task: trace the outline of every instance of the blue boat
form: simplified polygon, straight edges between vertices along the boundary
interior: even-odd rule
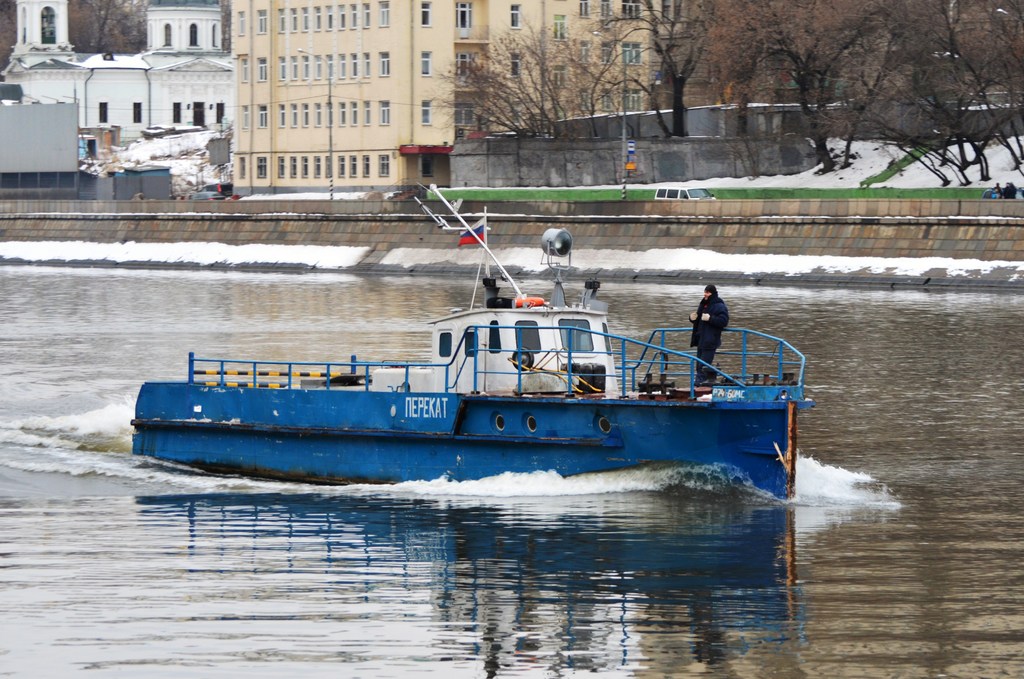
[[[657,328],[641,339],[609,332],[607,303],[598,299],[599,281],[587,281],[577,301],[567,301],[561,274],[571,269],[572,237],[566,230],[548,229],[541,238],[542,250],[556,278],[549,298],[526,295],[487,246],[487,215],[470,226],[452,203],[436,193],[450,214],[440,215],[424,205],[424,210],[437,226],[475,240],[491,258],[499,274],[481,276],[482,302],[429,323],[431,360],[402,362],[365,360],[354,355],[320,362],[286,362],[190,355],[185,380],[147,383],[140,388],[134,420],[133,453],[219,472],[318,483],[391,483],[431,479],[473,480],[508,472],[554,471],[564,476],[650,465],[673,465],[714,482],[751,486],[778,498],[792,498],[795,486],[798,411],[815,405],[804,394],[805,357],[785,340],[749,329],[726,329],[714,366],[703,362],[689,348],[692,327]],[[701,384],[702,370],[714,376],[711,385]]]

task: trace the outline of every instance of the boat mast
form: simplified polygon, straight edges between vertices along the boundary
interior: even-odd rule
[[[487,226],[486,210],[483,218],[472,227],[467,223],[455,207],[445,198],[436,185],[431,184],[429,188],[441,201],[445,206],[460,222],[461,226],[451,226],[444,217],[433,212],[430,208],[417,198],[416,199],[424,213],[431,217],[437,226],[444,230],[455,231],[471,234],[501,272],[503,278],[508,281],[515,290],[517,298],[524,298],[525,295],[491,250],[485,241],[474,231],[474,227],[483,224],[485,230]]]

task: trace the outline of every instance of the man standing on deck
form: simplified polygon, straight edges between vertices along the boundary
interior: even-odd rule
[[[697,347],[697,357],[709,365],[712,364],[717,349],[721,344],[721,338],[722,330],[728,325],[729,317],[727,306],[723,300],[718,296],[716,286],[710,283],[705,288],[703,298],[696,311],[690,314],[689,318],[694,326],[690,346]],[[696,385],[700,386],[714,381],[715,373],[702,365],[697,365]]]

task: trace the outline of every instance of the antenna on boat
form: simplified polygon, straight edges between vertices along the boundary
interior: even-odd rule
[[[552,228],[545,231],[542,237],[542,248],[546,257],[546,266],[555,272],[554,287],[550,303],[551,307],[566,307],[562,275],[562,271],[568,271],[571,267],[572,236],[568,230]],[[568,257],[568,261],[564,264],[557,262],[555,258],[561,258]]]
[[[434,221],[438,228],[448,231],[458,231],[462,236],[471,235],[484,250],[500,271],[503,278],[509,282],[515,291],[518,299],[526,296],[491,250],[486,241],[487,219],[486,210],[482,219],[471,226],[467,223],[458,210],[461,205],[461,199],[454,205],[445,198],[436,185],[432,184],[428,187],[459,222],[461,226],[453,226],[449,224],[445,217],[436,213],[417,197],[415,199],[424,213]]]

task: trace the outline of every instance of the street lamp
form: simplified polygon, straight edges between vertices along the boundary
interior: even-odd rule
[[[328,128],[328,149],[329,155],[326,170],[329,183],[329,200],[334,201],[334,165],[335,161],[334,154],[333,134],[334,120],[333,97],[332,99],[335,68],[333,57],[328,63],[328,81],[327,104],[327,113],[326,120]],[[310,54],[302,48],[297,48],[297,52],[305,54]]]

